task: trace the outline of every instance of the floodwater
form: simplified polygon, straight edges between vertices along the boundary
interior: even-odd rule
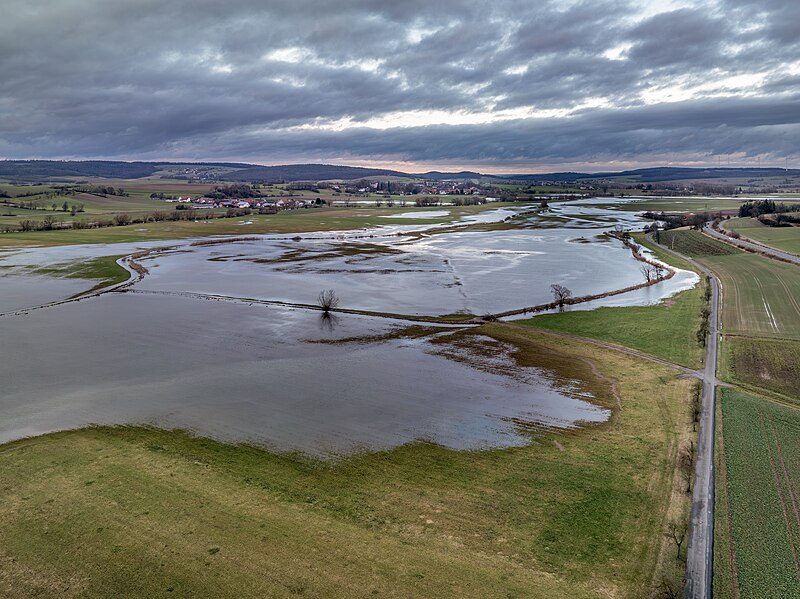
[[[551,283],[566,285],[576,296],[614,290],[641,282],[640,265],[621,243],[601,235],[616,224],[639,228],[643,222],[637,216],[578,201],[555,206],[545,214],[527,216],[521,227],[487,231],[458,230],[435,234],[435,226],[394,225],[352,232],[305,234],[298,240],[290,236],[258,236],[252,241],[196,246],[189,241],[173,242],[174,249],[143,260],[150,273],[133,287],[133,293],[116,293],[0,318],[0,441],[90,424],[150,424],[188,429],[223,440],[252,442],[282,450],[297,450],[319,455],[389,448],[421,438],[459,449],[514,446],[528,441],[517,423],[566,428],[608,419],[608,412],[593,405],[578,383],[562,380],[544,369],[518,368],[502,348],[495,348],[493,364],[461,347],[456,358],[428,339],[389,339],[334,344],[321,341],[388,334],[401,325],[398,321],[349,315],[322,321],[318,312],[253,304],[248,298],[312,304],[321,289],[335,289],[343,307],[406,314],[488,313],[549,302]],[[69,297],[92,286],[92,282],[19,276],[0,277],[0,313]],[[165,246],[165,242],[30,249],[3,254],[3,264],[19,272],[25,268]],[[650,305],[697,283],[697,275],[682,271],[670,280],[642,290],[593,302],[589,305]],[[458,222],[500,223],[518,211],[496,208]],[[231,300],[202,300],[196,294],[230,295]]]
[[[399,325],[395,322],[351,315],[341,316],[333,327],[321,320],[319,313],[238,303],[135,294],[111,294],[0,320],[4,359],[0,361],[0,441],[91,424],[147,424],[184,428],[223,440],[251,442],[281,450],[298,450],[316,455],[339,454],[365,449],[386,449],[422,438],[459,450],[524,444],[527,438],[512,421],[567,428],[582,422],[606,420],[608,412],[589,403],[577,384],[558,380],[544,370],[513,367],[514,376],[471,366],[469,352],[456,361],[442,356],[428,339],[397,339],[344,343],[322,343],[318,341],[387,334]],[[514,364],[499,351],[498,358],[508,366]]]
[[[342,307],[414,315],[444,314],[462,312],[477,314],[494,313],[552,301],[550,285],[556,283],[569,287],[577,297],[627,287],[642,282],[639,264],[622,243],[575,237],[582,232],[561,229],[482,231],[461,231],[406,241],[394,239],[375,241],[280,241],[260,240],[217,246],[204,246],[163,254],[142,262],[151,272],[135,289],[214,294],[298,303],[314,303],[320,289],[334,289],[341,298]],[[618,296],[620,304],[653,303],[691,285],[695,275],[687,273],[632,297]]]
[[[93,287],[96,282],[72,278],[55,278],[47,276],[37,276],[18,274],[10,274],[0,278],[0,314],[62,300],[79,294]]]

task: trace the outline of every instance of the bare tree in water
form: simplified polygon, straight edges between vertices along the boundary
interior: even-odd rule
[[[643,263],[640,268],[640,270],[645,278],[646,282],[651,282],[656,276],[655,267],[648,263]]]
[[[559,284],[552,284],[551,289],[555,302],[559,308],[559,310],[563,311],[565,303],[572,297],[572,292],[567,288]]]
[[[340,299],[334,290],[329,289],[320,292],[318,296],[318,304],[324,313],[328,313],[339,305]]]

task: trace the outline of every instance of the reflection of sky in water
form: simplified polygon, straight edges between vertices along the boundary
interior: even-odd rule
[[[391,226],[370,230],[374,237],[344,233],[304,234],[299,242],[288,236],[258,236],[258,241],[209,246],[189,247],[187,242],[175,242],[181,250],[146,260],[150,273],[136,288],[147,290],[196,292],[313,304],[320,289],[334,288],[342,298],[342,307],[412,314],[442,314],[463,311],[479,314],[502,311],[551,301],[549,286],[555,282],[569,287],[576,296],[599,293],[641,283],[640,264],[631,257],[629,250],[617,241],[601,242],[597,236],[617,223],[638,229],[644,222],[633,214],[586,205],[587,199],[553,204],[547,214],[525,218],[526,224],[535,227],[483,232],[467,231],[428,235],[415,238],[385,234],[415,228],[411,225]],[[123,244],[111,246],[78,246],[29,250],[7,257],[10,263],[63,262],[86,256],[122,254],[143,246],[162,247],[164,242],[142,244]],[[645,289],[607,299],[593,305],[649,305],[693,285],[697,276],[682,270],[671,280]],[[471,221],[497,222],[516,212],[508,209],[494,209],[469,217]]]
[[[301,450],[316,454],[394,447],[420,438],[461,449],[517,445],[527,442],[511,419],[553,426],[573,426],[579,421],[602,421],[609,413],[585,402],[569,380],[558,384],[537,368],[513,368],[513,376],[467,365],[481,359],[460,348],[468,362],[447,359],[425,339],[399,339],[366,343],[330,344],[317,341],[387,333],[399,324],[384,320],[341,314],[335,321],[321,322],[319,313],[167,296],[112,294],[0,320],[0,339],[15,339],[15,352],[5,352],[0,364],[3,392],[0,396],[0,441],[94,423],[150,423],[166,427],[180,427],[223,440],[255,442],[285,450]]]

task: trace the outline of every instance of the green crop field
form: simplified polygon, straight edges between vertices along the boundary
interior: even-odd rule
[[[795,399],[800,405],[800,341],[785,339],[774,339],[734,336],[725,336],[722,345],[720,375],[725,380],[751,388],[762,388]]]
[[[723,479],[725,483],[718,491],[725,509],[718,513],[716,525],[722,534],[730,529],[731,535],[717,550],[718,573],[715,577],[715,596],[767,599],[795,597],[800,587],[800,569],[796,558],[800,549],[800,522],[797,500],[800,495],[800,411],[729,389],[722,389],[721,394],[723,421],[724,468]]]
[[[687,256],[695,258],[707,256],[740,254],[740,251],[724,243],[718,241],[698,231],[692,230],[681,229],[677,230],[664,231],[660,233],[660,243],[665,246]]]
[[[757,219],[749,218],[736,218],[724,223],[726,229],[739,232],[742,236],[788,252],[800,254],[800,227],[771,227],[760,223]]]
[[[210,597],[466,597],[637,598],[650,595],[652,582],[662,580],[664,567],[680,581],[681,573],[663,534],[670,510],[685,511],[690,496],[675,491],[678,442],[689,437],[688,380],[675,378],[675,370],[573,342],[497,324],[476,331],[516,345],[519,363],[556,367],[595,391],[600,402],[617,413],[610,423],[562,433],[539,431],[525,447],[479,451],[457,451],[422,443],[325,462],[193,438],[179,432],[137,428],[100,428],[52,434],[0,445],[0,597],[121,597],[201,596]],[[615,391],[625,411],[615,410]]]
[[[698,259],[716,274],[722,284],[722,317],[724,333],[779,337],[800,338],[800,270],[797,266],[776,261],[754,254],[744,252],[696,231],[675,230],[661,232],[661,242],[677,251]]]
[[[747,334],[763,336],[800,338],[800,269],[794,265],[787,264],[749,253],[738,252],[734,254],[702,257],[702,262],[710,267],[720,279],[723,289],[722,315],[723,331],[728,334]]]

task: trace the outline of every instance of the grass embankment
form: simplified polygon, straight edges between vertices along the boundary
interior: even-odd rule
[[[730,529],[730,538],[716,537],[722,541],[716,548],[715,596],[768,599],[796,596],[800,585],[800,564],[797,559],[800,548],[800,522],[797,500],[800,495],[800,412],[793,408],[779,405],[730,389],[723,389],[721,393],[724,448],[724,471],[719,479],[718,504],[731,508],[718,513],[716,521],[722,535]]]
[[[641,351],[662,359],[692,368],[702,367],[705,349],[697,340],[697,332],[701,323],[701,310],[707,303],[705,296],[705,282],[694,288],[680,293],[665,301],[653,306],[629,307],[604,307],[589,311],[576,311],[542,315],[515,322],[545,329],[568,333],[617,344]],[[677,267],[689,270],[696,270],[688,263],[661,251],[639,237],[637,241],[652,250],[658,259]]]
[[[516,345],[519,363],[570,369],[562,375],[582,378],[609,408],[615,405],[609,381],[598,373],[615,377],[623,408],[608,424],[562,433],[540,431],[528,447],[463,453],[424,443],[324,462],[194,438],[181,433],[139,428],[99,428],[53,434],[0,446],[0,595],[7,597],[47,596],[120,597],[197,596],[231,597],[300,596],[319,597],[643,597],[663,574],[681,579],[674,548],[663,545],[667,518],[685,512],[689,496],[675,492],[678,447],[689,432],[688,380],[675,379],[675,371],[608,351],[499,324],[475,331]]]
[[[448,223],[459,218],[487,210],[509,206],[505,203],[494,203],[474,206],[456,206],[421,208],[410,207],[378,208],[367,207],[349,208],[319,208],[285,211],[270,215],[255,214],[241,217],[202,220],[202,214],[197,215],[198,221],[168,221],[88,229],[41,231],[0,234],[0,247],[50,246],[80,244],[136,242],[141,241],[179,239],[217,235],[277,234],[351,230],[384,225],[423,225]],[[448,216],[427,218],[399,218],[398,215],[409,212],[437,211],[448,210]]]
[[[800,227],[772,227],[763,224],[755,218],[737,218],[723,223],[725,229],[735,231],[747,238],[791,253],[800,254]]]
[[[60,278],[74,278],[92,280],[98,280],[97,284],[85,293],[99,290],[106,287],[126,281],[129,277],[129,272],[115,262],[122,256],[103,256],[79,262],[67,263],[35,268],[31,272],[35,274],[45,275]]]

